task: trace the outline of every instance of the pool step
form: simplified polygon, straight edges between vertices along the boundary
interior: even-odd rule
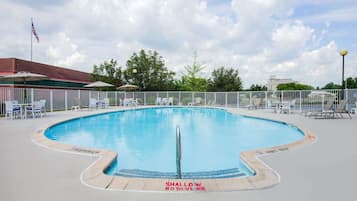
[[[185,179],[201,179],[218,178],[222,178],[237,177],[246,176],[246,174],[240,171],[239,168],[230,168],[232,169],[218,170],[212,171],[190,172],[183,172],[182,174],[182,178]],[[171,179],[177,178],[177,176],[175,172],[167,172],[149,171],[138,169],[122,169],[113,174],[117,176],[132,177],[153,178],[173,178]]]

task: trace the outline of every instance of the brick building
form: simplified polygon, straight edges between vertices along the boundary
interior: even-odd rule
[[[90,74],[88,73],[70,69],[55,66],[34,62],[19,59],[15,58],[0,58],[0,76],[12,74],[23,71],[45,75],[49,77],[49,80],[33,81],[26,82],[26,87],[37,88],[42,88],[63,89],[67,88],[72,89],[83,89],[82,87],[90,82]],[[23,83],[19,82],[10,82],[0,81],[0,86],[20,87],[24,87]]]

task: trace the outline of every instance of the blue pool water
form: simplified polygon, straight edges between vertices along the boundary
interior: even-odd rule
[[[154,177],[158,175],[162,177],[171,177],[176,171],[176,126],[180,125],[182,140],[182,171],[193,177],[203,177],[211,175],[218,175],[217,172],[237,172],[241,174],[226,174],[230,176],[248,176],[254,174],[240,160],[240,152],[244,151],[290,143],[303,138],[303,133],[295,127],[286,124],[273,121],[235,115],[219,109],[167,107],[163,108],[139,109],[109,113],[72,120],[58,124],[46,130],[45,135],[51,139],[68,144],[116,151],[118,155],[117,161],[107,170],[107,174],[112,174],[132,176]]]

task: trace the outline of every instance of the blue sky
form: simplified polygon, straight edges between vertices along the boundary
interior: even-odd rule
[[[0,57],[15,57],[29,60],[30,50],[30,18],[33,17],[36,29],[41,43],[34,43],[33,50],[34,61],[90,72],[93,66],[111,58],[117,59],[119,64],[124,67],[131,54],[142,49],[158,51],[165,61],[168,68],[180,74],[184,73],[184,66],[192,64],[193,53],[197,50],[199,62],[205,66],[202,77],[209,77],[213,69],[222,66],[237,68],[246,88],[255,83],[266,84],[268,78],[272,75],[283,78],[290,78],[302,83],[321,86],[330,81],[341,83],[341,58],[338,52],[343,48],[348,49],[349,53],[346,58],[346,77],[357,77],[357,40],[355,36],[357,32],[357,2],[350,0],[279,0],[148,0],[75,0],[59,1],[1,0],[0,5],[0,18],[3,19],[0,29]]]

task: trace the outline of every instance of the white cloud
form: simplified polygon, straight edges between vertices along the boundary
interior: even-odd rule
[[[65,34],[65,33],[61,32],[55,36],[52,40],[53,41],[49,46],[46,53],[48,57],[54,64],[55,65],[69,67],[73,67],[85,61],[86,55],[82,53],[78,50],[78,46],[72,42],[70,38]]]
[[[211,5],[203,0],[90,0],[74,0],[49,6],[45,9],[25,5],[6,0],[0,2],[0,17],[6,19],[0,29],[0,57],[18,57],[27,59],[29,54],[29,18],[33,15],[40,40],[40,44],[34,44],[34,57],[36,61],[74,68],[90,72],[93,66],[111,58],[117,59],[119,64],[125,66],[126,61],[133,53],[142,49],[158,51],[164,58],[169,69],[173,70],[179,73],[184,71],[183,67],[192,63],[193,52],[197,50],[200,63],[206,64],[205,75],[208,77],[213,68],[223,66],[238,68],[246,88],[253,83],[265,84],[270,75],[274,74],[280,77],[286,77],[315,85],[320,85],[327,81],[334,81],[339,82],[336,72],[340,65],[340,58],[338,54],[339,45],[334,41],[323,41],[324,37],[329,34],[330,24],[330,17],[325,17],[321,29],[311,27],[305,21],[309,18],[290,19],[299,1],[293,0],[280,1],[276,0],[233,0],[229,3],[221,3],[217,5]],[[352,52],[348,57],[349,66],[357,64],[356,56]],[[357,76],[356,70],[352,68],[346,68],[346,75]]]

